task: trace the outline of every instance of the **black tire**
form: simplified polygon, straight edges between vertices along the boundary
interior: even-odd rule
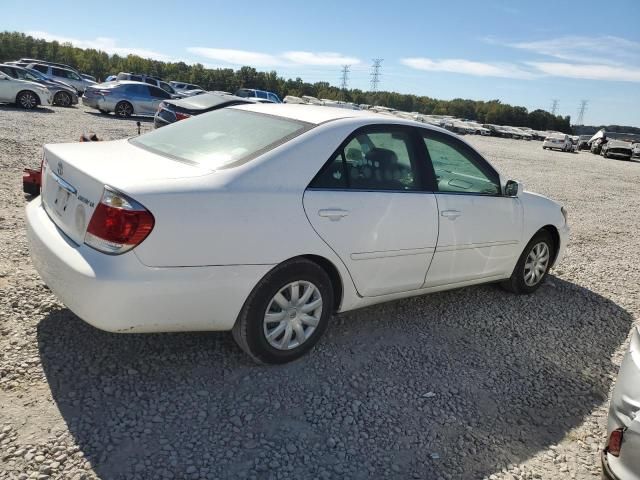
[[[118,116],[122,118],[128,118],[132,115],[134,110],[132,105],[128,102],[126,101],[122,101],[117,104],[116,103],[115,112],[116,116]]]
[[[517,294],[530,294],[534,292],[543,284],[553,260],[555,257],[555,247],[551,234],[546,230],[540,230],[530,241],[525,248],[518,261],[510,278],[500,284],[507,290]],[[534,285],[528,284],[525,280],[525,265],[530,254],[534,248],[541,243],[546,244],[548,251],[548,261],[541,277]]]
[[[28,90],[26,90],[19,93],[16,98],[16,104],[22,108],[27,110],[35,108],[39,103],[39,99],[37,95],[33,92]]]
[[[53,103],[59,106],[66,107],[71,107],[72,103],[72,98],[70,94],[68,92],[60,91],[54,96],[54,101]]]
[[[256,286],[247,299],[232,330],[233,337],[239,346],[257,363],[272,364],[280,364],[292,361],[307,353],[318,341],[328,326],[329,319],[333,312],[334,296],[331,280],[327,274],[318,264],[306,259],[294,259],[276,267],[267,274]],[[317,325],[308,338],[295,348],[285,350],[276,348],[270,344],[266,337],[264,323],[265,316],[272,303],[272,299],[285,287],[291,283],[298,281],[309,282],[314,285],[319,293],[322,303],[320,318]],[[284,321],[290,321],[286,316]]]

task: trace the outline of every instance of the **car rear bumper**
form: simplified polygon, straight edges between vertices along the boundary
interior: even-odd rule
[[[113,332],[157,332],[231,329],[247,297],[255,285],[272,267],[268,265],[251,265],[159,268],[143,266],[133,251],[117,256],[103,254],[85,245],[76,245],[57,228],[45,211],[38,196],[26,208],[27,230],[33,264],[46,284],[67,307],[88,323],[100,329]]]
[[[609,478],[625,480],[640,480],[640,420],[640,332],[637,327],[634,327],[630,344],[630,348],[623,359],[612,395],[608,418],[607,433],[608,437],[615,429],[624,429],[619,457],[615,457],[604,451],[602,456],[603,472],[604,478]]]
[[[105,108],[103,104],[105,102],[101,99],[97,97],[90,97],[82,96],[82,104],[89,107],[97,109],[105,109]]]
[[[601,452],[602,480],[621,480],[613,472],[609,464],[608,459],[608,455],[604,450]]]

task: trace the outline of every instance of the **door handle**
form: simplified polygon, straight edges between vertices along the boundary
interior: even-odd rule
[[[454,220],[458,217],[462,215],[462,212],[458,210],[445,210],[441,212],[441,216],[449,218],[450,220]]]
[[[350,213],[346,210],[338,209],[322,209],[317,212],[319,216],[328,218],[332,221],[337,221],[346,216]]]

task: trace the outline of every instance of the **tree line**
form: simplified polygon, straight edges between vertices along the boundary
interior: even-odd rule
[[[440,100],[429,97],[386,91],[371,92],[358,89],[341,89],[326,82],[308,83],[299,78],[286,79],[278,75],[276,71],[263,72],[247,65],[236,70],[229,68],[206,69],[202,64],[189,65],[184,62],[165,62],[132,55],[124,56],[110,55],[103,51],[75,47],[71,44],[34,38],[23,33],[5,31],[0,33],[0,61],[5,62],[27,57],[68,64],[101,80],[112,74],[122,72],[144,73],[162,78],[196,84],[207,90],[217,90],[233,92],[242,87],[261,89],[275,92],[282,98],[288,95],[300,96],[307,95],[319,98],[352,102],[357,104],[382,105],[399,110],[437,115],[445,115],[492,124],[529,127],[536,130],[553,130],[571,133],[570,117],[553,115],[546,111],[539,109],[530,112],[524,107],[505,104],[499,100],[481,101],[457,98],[452,100]]]

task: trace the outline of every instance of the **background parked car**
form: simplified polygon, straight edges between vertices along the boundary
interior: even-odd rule
[[[147,75],[143,74],[136,74],[121,72],[116,76],[116,80],[128,80],[146,83],[163,89],[173,96],[183,97],[184,95],[176,90],[173,86],[157,77]]]
[[[601,137],[594,140],[590,141],[590,150],[592,154],[600,154],[603,146],[604,145],[609,141],[606,137]]]
[[[244,97],[253,98],[251,97],[266,99],[271,101],[275,103],[282,103],[279,97],[275,93],[262,90],[250,89],[245,88],[241,88],[235,92],[235,96]]]
[[[611,480],[640,480],[640,415],[640,328],[634,327],[629,349],[621,364],[611,400],[608,418],[607,433],[607,443],[601,455],[604,478]]]
[[[491,136],[501,137],[504,138],[512,138],[513,133],[509,131],[509,130],[502,126],[490,124],[484,124],[483,127],[489,129]]]
[[[197,85],[183,82],[170,81],[171,86],[178,92],[187,96],[199,95],[200,94],[205,93],[205,90],[201,87]]]
[[[84,105],[97,109],[102,113],[114,112],[117,116],[126,117],[133,115],[154,115],[161,101],[173,98],[169,93],[162,89],[145,83],[132,81],[116,81],[100,84],[87,88],[82,98]]]
[[[26,68],[37,70],[52,79],[65,82],[73,86],[79,93],[83,93],[88,86],[96,85],[96,83],[84,78],[79,74],[72,70],[40,63],[27,64]]]
[[[579,150],[587,150],[590,148],[589,145],[589,140],[591,137],[591,135],[581,135],[578,137],[577,148]]]
[[[31,109],[41,105],[50,105],[52,100],[52,96],[50,91],[46,87],[35,82],[13,78],[0,71],[0,102],[16,104],[25,109]]]
[[[633,156],[638,157],[640,157],[640,143],[636,143],[633,145],[632,152]]]
[[[93,76],[88,74],[82,73],[80,74],[84,79],[97,83],[97,79]]]
[[[602,145],[601,151],[601,155],[607,158],[615,157],[630,160],[632,156],[633,152],[631,143],[624,141],[620,140],[610,139],[606,143]]]
[[[569,136],[565,134],[554,134],[545,138],[542,148],[545,149],[558,149],[567,152],[573,151],[573,144]]]
[[[78,103],[78,96],[75,88],[61,82],[49,79],[38,71],[28,69],[14,65],[0,64],[0,71],[14,78],[38,83],[46,87],[52,93],[52,104],[61,106],[68,107]]]
[[[180,99],[166,100],[160,103],[159,107],[154,117],[154,124],[155,128],[159,128],[168,124],[217,109],[229,106],[250,103],[255,103],[250,99],[229,95],[222,95],[214,93],[206,93],[199,95]]]

